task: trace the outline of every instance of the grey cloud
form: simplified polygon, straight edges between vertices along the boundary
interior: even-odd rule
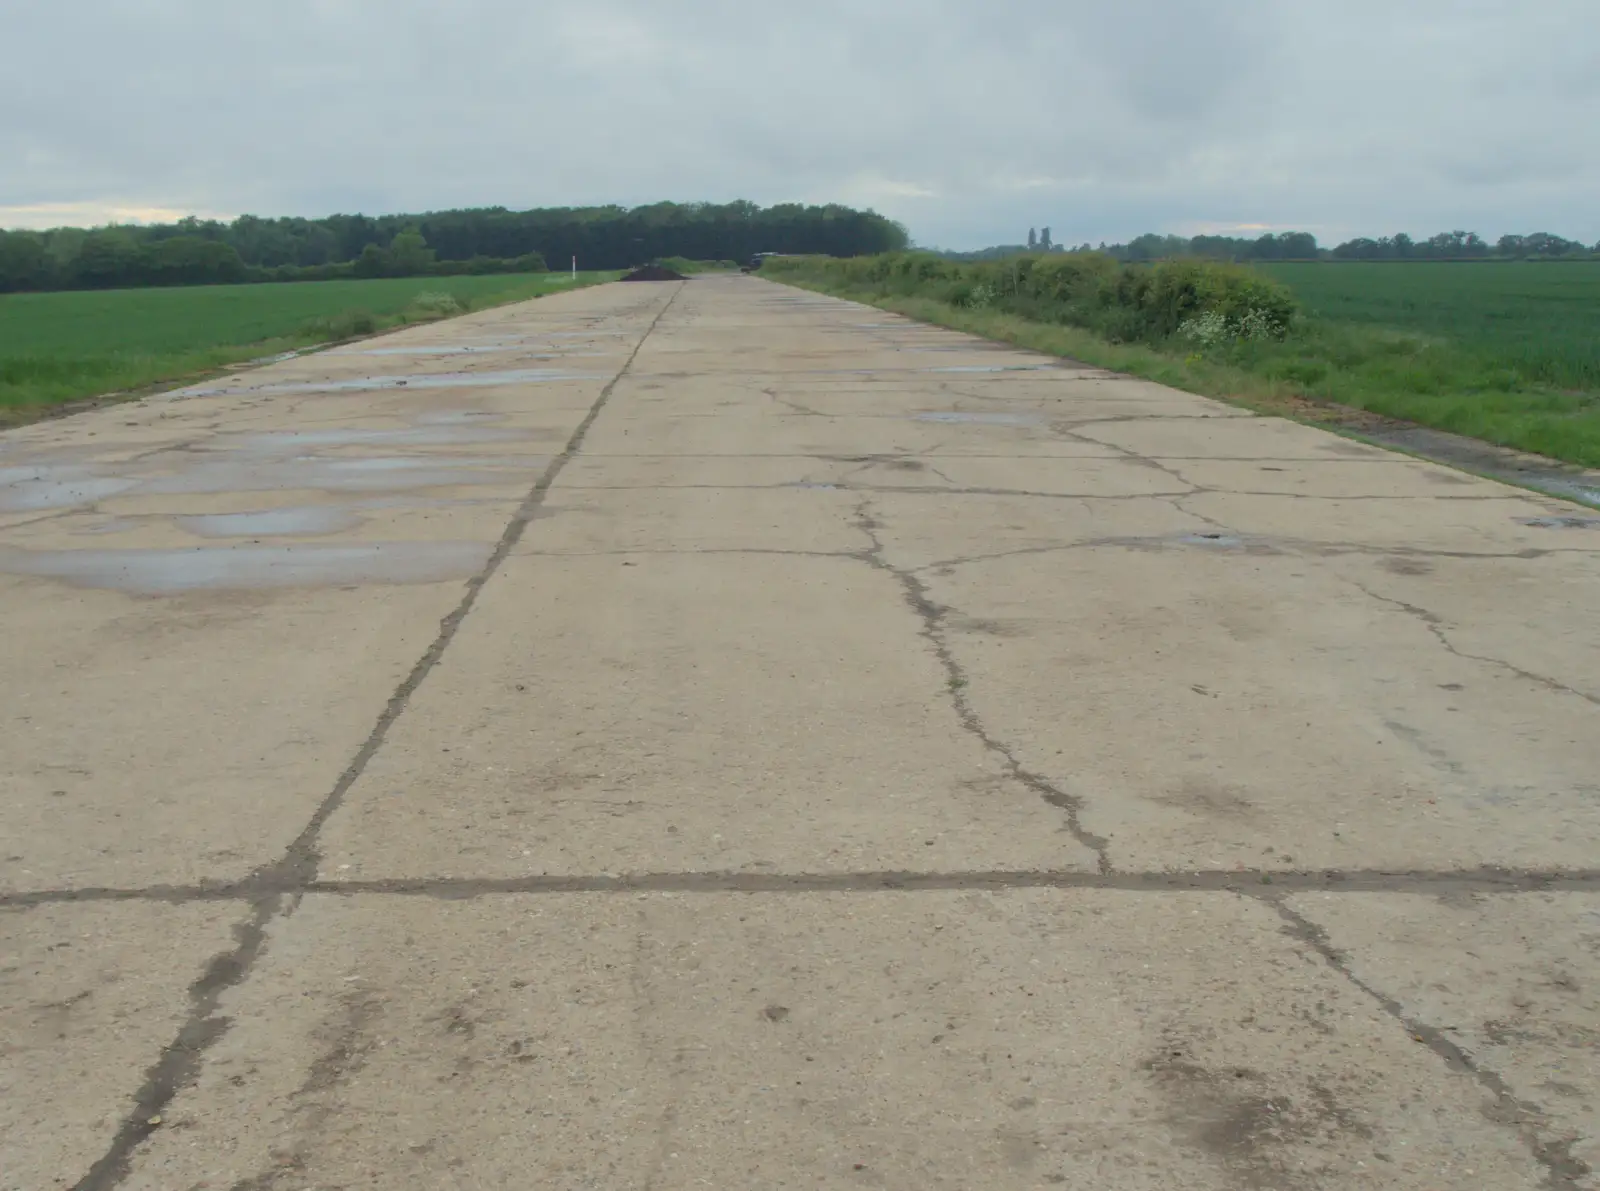
[[[1600,237],[1600,213],[1590,199],[1600,181],[1600,52],[1586,0],[1310,0],[1289,6],[1277,0],[813,0],[805,5],[715,0],[538,0],[282,0],[272,5],[225,5],[199,0],[82,0],[71,6],[0,0],[0,39],[9,49],[0,84],[0,223],[47,218],[17,210],[80,203],[78,210],[188,209],[276,214],[494,204],[518,206],[737,197],[866,203],[906,221],[920,241],[961,247],[1019,238],[1029,225],[1051,224],[1058,239],[1099,241],[1149,230],[1236,224],[1308,227],[1326,238],[1471,225],[1488,235],[1540,227],[1592,241]]]

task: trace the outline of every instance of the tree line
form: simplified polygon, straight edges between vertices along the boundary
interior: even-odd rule
[[[1028,244],[1000,245],[972,252],[944,252],[938,254],[953,261],[972,262],[997,259],[1032,252],[1099,253],[1127,263],[1191,257],[1238,262],[1344,260],[1463,260],[1570,259],[1600,256],[1600,243],[1591,246],[1548,233],[1503,235],[1492,244],[1473,232],[1452,231],[1417,240],[1403,233],[1390,237],[1353,239],[1331,248],[1320,247],[1315,236],[1305,232],[1267,233],[1255,238],[1208,235],[1189,237],[1148,233],[1126,243],[1068,246],[1052,244],[1047,227],[1041,235],[1030,229]]]
[[[548,208],[515,212],[501,207],[383,216],[335,215],[319,219],[242,216],[230,222],[189,218],[176,223],[0,232],[0,292],[329,279],[333,278],[542,271],[548,261],[563,269],[574,259],[585,270],[623,269],[672,255],[695,260],[745,260],[760,252],[854,256],[905,249],[909,241],[904,227],[876,213],[835,205],[781,204],[765,208],[742,201],[727,204],[661,203],[638,207]]]

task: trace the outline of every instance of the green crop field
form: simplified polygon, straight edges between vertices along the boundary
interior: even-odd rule
[[[572,288],[568,273],[408,278],[0,295],[0,420],[19,420],[64,402],[191,377],[239,361],[417,321],[432,319]],[[614,274],[579,273],[578,285],[611,278]]]
[[[1291,287],[1312,316],[1333,321],[1419,332],[1483,363],[1490,370],[1512,370],[1527,381],[1571,389],[1600,390],[1600,262],[1558,262],[1442,263],[1278,264],[1257,267]]]

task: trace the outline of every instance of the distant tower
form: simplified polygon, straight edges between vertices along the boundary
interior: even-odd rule
[[[1036,229],[1030,228],[1028,234],[1028,247],[1029,251],[1033,251],[1037,249],[1038,245],[1038,238]]]
[[[1052,251],[1053,247],[1050,227],[1044,227],[1040,236],[1038,246],[1039,250],[1047,253]]]

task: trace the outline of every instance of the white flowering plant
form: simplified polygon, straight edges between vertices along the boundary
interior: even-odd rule
[[[1280,339],[1286,334],[1286,327],[1271,312],[1258,308],[1249,308],[1237,317],[1230,317],[1219,311],[1208,311],[1186,320],[1178,326],[1177,336],[1210,347],[1239,341]]]

